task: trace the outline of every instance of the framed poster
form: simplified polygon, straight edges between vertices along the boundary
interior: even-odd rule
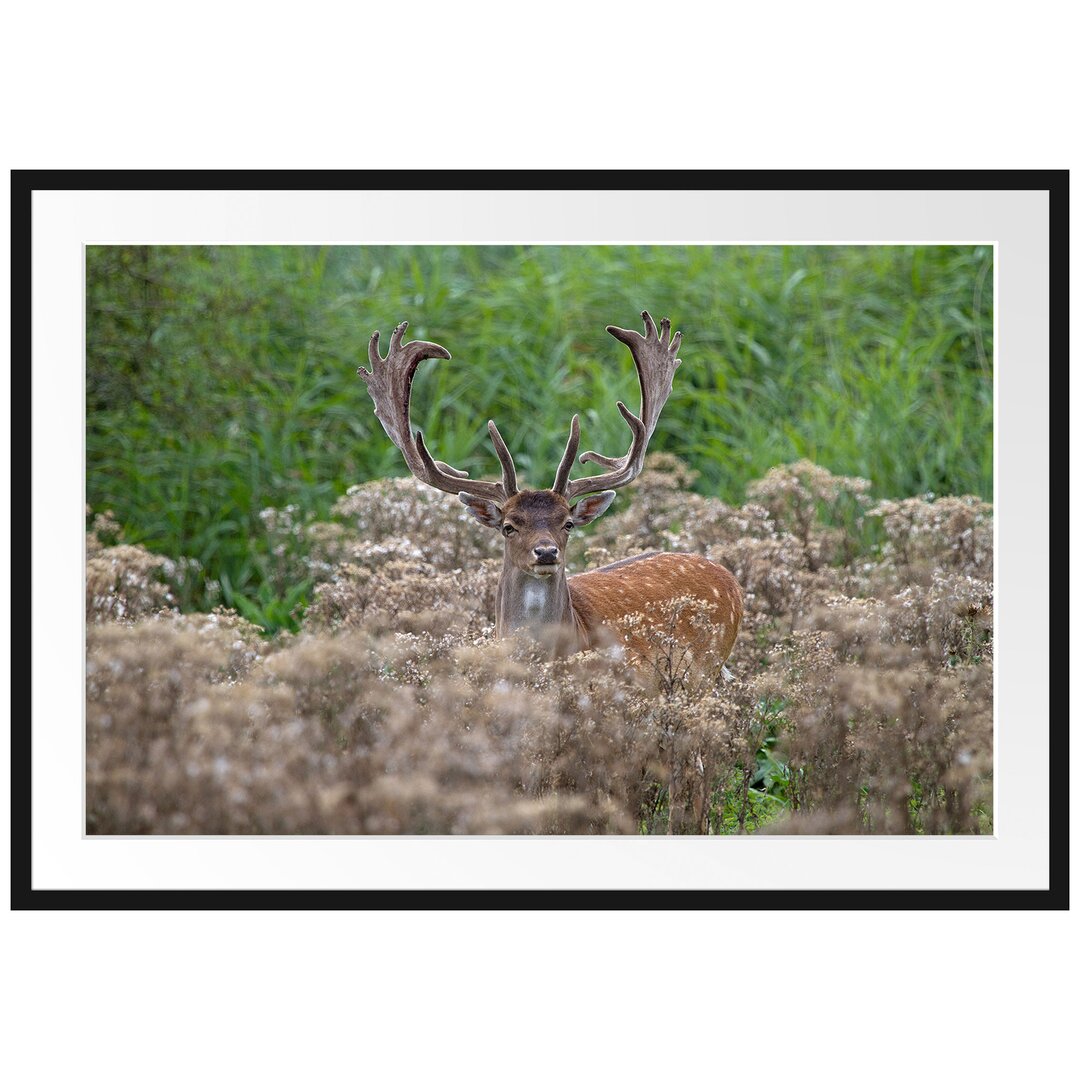
[[[361,173],[14,174],[14,332],[31,364],[14,371],[30,400],[33,548],[20,609],[30,613],[31,722],[13,734],[14,906],[192,906],[1065,907],[1067,732],[1051,728],[1048,527],[1050,334],[1065,334],[1067,176],[1062,173],[425,173]],[[547,499],[510,502],[516,481]],[[546,652],[560,624],[574,637]]]

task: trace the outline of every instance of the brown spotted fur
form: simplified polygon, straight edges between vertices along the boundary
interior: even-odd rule
[[[676,625],[676,635],[721,664],[726,660],[734,645],[743,615],[742,592],[734,577],[726,568],[699,555],[670,552],[646,554],[567,578],[574,613],[586,636],[585,647],[595,647],[609,640],[607,628],[616,625],[624,617],[641,613],[647,622],[665,621],[656,606],[665,599],[686,596],[704,601],[709,607],[714,628],[705,639],[684,614]],[[630,635],[629,644],[638,652],[648,651],[651,644],[648,628],[641,634]]]

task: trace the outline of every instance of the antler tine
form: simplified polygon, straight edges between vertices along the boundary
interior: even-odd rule
[[[489,419],[487,427],[489,434],[502,468],[502,485],[507,498],[517,492],[516,471],[512,457],[494,421]]]
[[[571,422],[570,433],[563,456],[558,467],[552,489],[556,494],[565,495],[569,475],[578,448],[580,437],[579,418],[575,413]]]
[[[412,433],[410,413],[411,384],[417,367],[426,358],[450,359],[451,355],[443,346],[427,341],[402,342],[408,323],[403,321],[394,329],[386,359],[379,356],[379,331],[372,333],[368,350],[370,370],[360,367],[356,372],[364,381],[375,404],[375,412],[387,434],[401,452],[412,474],[418,479],[432,487],[452,494],[467,493],[502,503],[517,489],[513,462],[497,430],[492,435],[503,469],[503,483],[467,479],[469,474],[432,458],[419,431]]]
[[[572,481],[567,486],[566,495],[568,499],[603,490],[621,487],[633,481],[641,472],[647,447],[664,405],[670,394],[675,370],[681,362],[676,355],[682,339],[681,331],[670,337],[670,319],[662,319],[659,333],[652,318],[647,311],[643,311],[644,334],[609,325],[606,331],[630,349],[637,370],[641,394],[640,416],[636,416],[620,401],[616,405],[632,432],[631,447],[623,457],[613,458],[591,451],[581,454],[579,461],[600,464],[606,470],[601,474]]]

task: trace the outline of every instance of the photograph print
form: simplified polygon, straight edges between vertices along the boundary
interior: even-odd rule
[[[993,834],[994,248],[990,245],[343,245],[86,247],[86,610],[85,831],[91,835],[539,835]]]

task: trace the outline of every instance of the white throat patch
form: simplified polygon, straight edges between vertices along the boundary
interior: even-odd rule
[[[522,603],[523,613],[528,616],[540,613],[544,610],[547,601],[548,589],[538,582],[526,581],[522,591]]]

